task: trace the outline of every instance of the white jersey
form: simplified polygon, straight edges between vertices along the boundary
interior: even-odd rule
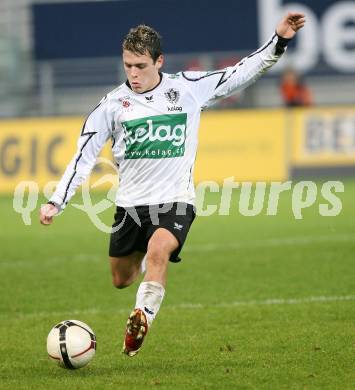
[[[183,202],[194,204],[195,196],[193,174],[198,141],[198,132],[201,110],[219,99],[245,88],[252,83],[275,63],[284,51],[287,41],[275,35],[261,48],[242,60],[234,66],[212,72],[182,72],[175,74],[162,73],[160,83],[152,90],[140,94],[132,91],[128,83],[123,84],[103,98],[99,104],[86,119],[78,141],[78,149],[60,181],[50,201],[64,208],[74,194],[77,187],[84,181],[91,171],[101,150],[107,141],[111,138],[114,161],[119,168],[119,186],[116,197],[116,204],[125,207],[175,202]]]

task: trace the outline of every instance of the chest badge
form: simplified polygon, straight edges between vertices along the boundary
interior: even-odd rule
[[[174,104],[176,104],[178,101],[180,97],[180,92],[177,90],[173,88],[171,88],[165,92],[165,96],[169,103]]]

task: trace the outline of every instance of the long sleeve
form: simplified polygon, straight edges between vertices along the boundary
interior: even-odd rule
[[[87,178],[94,166],[97,158],[101,150],[111,135],[111,123],[108,116],[107,109],[107,101],[105,97],[100,103],[89,115],[83,125],[80,136],[77,143],[77,151],[70,162],[56,188],[56,190],[50,200],[52,202],[58,205],[63,210],[69,201],[74,194],[78,186]]]
[[[228,96],[247,87],[254,82],[274,64],[275,64],[284,52],[289,40],[284,38],[280,37],[275,33],[268,42],[256,51],[244,58],[234,66],[211,72],[181,72],[184,82],[188,84],[191,91],[202,108],[212,105],[217,100]]]

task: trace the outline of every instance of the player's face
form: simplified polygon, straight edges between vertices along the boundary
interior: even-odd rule
[[[127,50],[123,50],[123,62],[126,75],[129,82],[131,86],[132,90],[138,93],[143,93],[154,88],[158,84],[160,80],[159,71],[163,64],[163,56],[161,56],[157,59],[155,63],[149,54],[142,55],[131,52]]]

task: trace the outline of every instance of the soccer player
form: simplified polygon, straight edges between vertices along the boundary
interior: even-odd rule
[[[114,286],[121,288],[131,285],[140,274],[143,258],[146,263],[146,274],[138,289],[134,309],[128,318],[122,351],[129,356],[135,355],[139,350],[150,326],[158,312],[164,296],[169,261],[176,262],[180,260],[178,256],[195,216],[193,171],[197,147],[197,137],[201,110],[211,105],[217,100],[247,87],[270,68],[283,54],[288,42],[305,23],[305,15],[298,13],[288,13],[278,24],[275,32],[267,43],[234,66],[211,72],[182,72],[175,74],[166,74],[161,72],[163,61],[159,34],[153,28],[143,25],[131,29],[123,42],[123,61],[127,81],[104,97],[87,118],[82,128],[78,143],[78,150],[66,170],[49,202],[40,209],[40,222],[45,225],[51,224],[55,214],[64,209],[77,188],[89,174],[95,163],[97,156],[107,140],[111,139],[113,155],[119,169],[119,186],[116,198],[117,209],[110,239],[109,253]]]

